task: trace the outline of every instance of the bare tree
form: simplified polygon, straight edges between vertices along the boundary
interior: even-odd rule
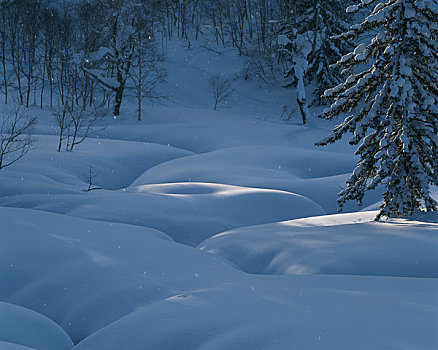
[[[84,107],[69,100],[64,105],[60,104],[57,109],[52,113],[58,128],[58,152],[61,151],[63,143],[66,139],[65,150],[73,150],[73,147],[83,142],[88,136],[97,131],[95,128],[105,117],[107,113],[103,103]],[[104,128],[104,125],[100,130]]]
[[[88,186],[87,190],[85,190],[83,191],[89,192],[93,190],[97,190],[102,188],[97,186],[96,186],[94,182],[96,177],[98,176],[98,172],[94,170],[92,166],[89,166],[88,169],[87,173],[83,174],[83,175],[87,181]]]
[[[8,102],[8,77],[7,66],[6,62],[8,53],[7,50],[7,44],[10,40],[9,36],[7,23],[6,19],[8,15],[6,2],[0,2],[0,51],[2,67],[2,73],[3,77],[2,86],[4,90],[5,100],[4,100],[6,105]]]
[[[264,84],[277,80],[277,73],[280,73],[278,69],[277,54],[278,47],[276,41],[278,34],[278,21],[274,18],[281,18],[279,5],[274,3],[270,0],[259,0],[248,2],[248,10],[250,13],[248,21],[249,29],[246,39],[246,46],[248,59],[247,74],[244,79],[248,79],[250,75],[255,78],[259,84]]]
[[[213,29],[217,45],[220,42],[225,47],[226,34],[225,33],[225,15],[224,17],[226,5],[223,1],[217,1],[209,0],[205,2],[205,9],[206,17],[209,22],[209,26]]]
[[[146,99],[152,100],[162,98],[162,96],[158,93],[157,88],[159,85],[165,82],[167,75],[166,69],[158,65],[163,60],[163,56],[158,53],[155,44],[149,36],[145,41],[140,35],[137,42],[136,59],[130,77],[132,81],[137,102],[138,121],[141,121],[142,115],[142,102]]]
[[[132,25],[135,13],[135,3],[125,0],[118,1],[105,1],[102,6],[102,10],[109,22],[106,40],[99,50],[90,55],[90,62],[85,62],[82,68],[84,72],[100,84],[114,93],[115,97],[113,110],[114,116],[120,115],[120,110],[125,90],[126,83],[128,79],[133,61],[133,57],[136,46],[135,31]],[[106,77],[104,66],[109,70],[111,74],[110,78]],[[90,69],[90,66],[100,67],[100,69]]]
[[[246,53],[245,40],[245,31],[247,22],[248,14],[248,4],[249,0],[234,0],[227,2],[225,11],[225,15],[227,22],[227,27],[228,33],[232,41],[232,45],[238,49],[239,55]]]
[[[67,111],[69,122],[67,131],[68,131],[66,148],[71,151],[77,145],[83,142],[91,133],[96,132],[95,128],[102,120],[106,114],[103,104],[94,105],[83,109],[81,105],[71,104],[67,104]]]
[[[232,94],[236,90],[232,86],[233,80],[226,78],[222,75],[215,75],[210,77],[209,81],[210,85],[210,91],[214,100],[214,110],[216,110],[219,105],[227,100]]]
[[[56,64],[57,47],[59,36],[60,27],[65,25],[59,17],[59,13],[54,9],[49,7],[43,7],[40,14],[42,27],[41,26],[42,46],[39,53],[42,57],[40,64],[40,76],[41,80],[40,89],[41,87],[40,96],[40,107],[43,108],[43,101],[46,82],[49,86],[50,97],[49,99],[50,107],[53,107],[54,83],[54,71]]]
[[[37,122],[37,117],[30,117],[25,111],[22,106],[18,105],[13,110],[3,110],[2,117],[0,124],[0,169],[11,165],[23,157],[29,151],[36,140],[32,135],[32,132]]]
[[[37,49],[39,45],[40,35],[40,24],[39,17],[41,4],[36,1],[28,5],[25,12],[22,16],[22,29],[23,39],[21,46],[22,53],[20,57],[22,58],[22,73],[26,80],[26,107],[29,107],[31,92],[35,87],[35,85],[38,79],[35,73],[38,64],[39,56],[37,53]]]
[[[67,138],[70,121],[67,114],[67,105],[59,105],[57,109],[52,114],[55,120],[56,124],[59,129],[58,140],[58,146],[57,151],[60,152],[62,147],[63,140]]]

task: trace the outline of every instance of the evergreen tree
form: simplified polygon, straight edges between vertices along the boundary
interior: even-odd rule
[[[332,36],[340,34],[348,28],[344,8],[340,0],[318,0],[311,2],[304,0],[293,1],[289,1],[287,14],[288,18],[283,23],[280,29],[279,43],[279,57],[285,66],[284,75],[288,81],[286,86],[298,86],[298,103],[305,105],[306,101],[304,86],[310,83],[315,85],[315,98],[314,102],[321,104],[320,96],[328,88],[341,82],[340,72],[330,68],[330,64],[336,61],[351,48],[345,41],[340,40],[336,41],[331,40]]]
[[[355,12],[367,5],[376,5],[362,23],[354,24],[348,32],[342,34],[341,38],[356,39],[367,33],[374,37],[367,43],[362,43],[352,52],[342,57],[336,65],[343,67],[345,72],[350,74],[346,81],[325,92],[325,96],[334,97],[335,101],[321,116],[330,120],[341,113],[351,113],[342,123],[334,128],[333,133],[318,144],[323,145],[334,142],[348,132],[354,133],[350,143],[359,146],[356,152],[360,159],[344,190],[339,195],[340,210],[345,200],[356,200],[361,204],[365,191],[375,189],[380,183],[385,187],[384,200],[377,218],[411,215],[416,209],[423,208],[427,211],[438,210],[437,202],[430,196],[430,185],[438,185],[438,60],[438,23],[438,2],[434,0],[363,0],[360,4],[347,8],[347,12]]]

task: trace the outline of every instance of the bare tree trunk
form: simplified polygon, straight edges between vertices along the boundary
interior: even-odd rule
[[[138,119],[139,123],[141,121],[142,107],[141,93],[139,90],[137,93],[138,97],[137,95],[138,105]]]
[[[59,134],[59,138],[58,147],[57,151],[59,152],[61,151],[63,136],[63,130],[61,130]]]
[[[142,75],[143,73],[141,61],[142,58],[140,53],[139,51],[137,59],[138,67],[138,73],[137,92],[138,112],[138,120],[140,123],[141,119],[141,115],[142,93],[141,89],[143,81],[142,80]],[[141,43],[138,44],[141,45]]]
[[[16,71],[18,87],[20,100],[20,104],[23,104],[23,95],[22,90],[21,83],[20,68],[17,68]]]
[[[45,47],[44,60],[42,70],[41,84],[42,84],[41,88],[40,103],[40,108],[43,108],[43,97],[45,86],[45,75],[46,71],[47,53],[47,43],[46,41]]]
[[[115,89],[116,96],[115,94],[114,114],[114,116],[116,116],[120,115],[120,110],[123,96],[124,84],[124,83]]]
[[[50,95],[50,106],[52,109],[53,105],[53,55],[52,46],[49,50],[47,66],[47,76],[49,81]]]
[[[302,122],[304,126],[305,125],[307,121],[306,113],[304,107],[304,102],[298,98],[297,97],[297,102],[299,107],[302,118]]]
[[[118,66],[117,73],[117,80],[119,84],[117,87],[113,88],[113,89],[115,93],[114,112],[114,116],[116,116],[120,115],[120,110],[122,102],[124,90],[125,82],[126,81],[123,76],[123,74],[119,67]]]
[[[29,62],[28,72],[27,79],[27,84],[26,101],[26,107],[29,107],[29,103],[31,90],[31,81],[33,72],[32,69],[32,64],[34,63]]]
[[[2,42],[2,62],[3,72],[4,82],[5,100],[5,104],[9,103],[8,102],[8,83],[7,78],[6,61],[5,42]]]
[[[62,61],[60,69],[58,66],[58,72],[59,76],[58,79],[58,83],[59,97],[60,95],[62,105],[66,104],[65,103],[64,98],[64,64]]]
[[[6,39],[7,41],[6,32],[7,31],[6,24],[6,20],[5,5],[2,1],[1,5],[2,17],[2,26],[3,24],[1,35],[2,60],[3,76],[4,80],[5,100],[5,104],[9,103],[8,102],[8,84],[7,80],[6,59]]]
[[[17,79],[18,89],[20,100],[20,104],[23,104],[23,96],[21,82],[21,77],[20,73],[21,69],[20,58],[21,57],[17,56],[15,61],[16,65],[14,68],[16,75]]]

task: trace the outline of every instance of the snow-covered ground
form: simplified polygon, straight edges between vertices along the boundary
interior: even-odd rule
[[[0,277],[0,349],[72,349],[131,349],[438,349],[438,215],[419,214],[409,219],[373,222],[376,211],[361,211],[354,202],[346,205],[347,214],[337,214],[336,196],[355,164],[354,150],[344,142],[323,148],[314,146],[334,125],[313,118],[306,127],[299,124],[299,116],[288,122],[279,120],[283,106],[293,107],[293,91],[274,86],[258,88],[256,82],[242,80],[243,59],[228,49],[219,54],[198,46],[189,50],[181,43],[170,41],[168,55],[169,78],[162,91],[168,98],[153,105],[145,105],[143,122],[136,122],[135,104],[125,100],[120,118],[107,120],[107,127],[75,148],[74,152],[57,152],[57,131],[50,111],[31,107],[31,112],[39,116],[37,145],[23,160],[0,172]],[[208,89],[208,76],[220,73],[235,80],[236,91],[226,105],[214,112]],[[375,209],[381,196],[378,190],[364,199],[365,209]],[[94,175],[93,184],[100,189],[86,192],[90,166]]]

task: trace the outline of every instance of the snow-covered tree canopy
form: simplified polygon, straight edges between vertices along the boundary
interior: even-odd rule
[[[437,204],[429,194],[429,185],[438,185],[438,50],[438,2],[434,0],[391,0],[381,1],[363,0],[360,4],[348,7],[347,12],[352,13],[367,6],[375,6],[370,14],[360,23],[354,25],[338,37],[348,39],[359,39],[364,33],[372,34],[372,39],[357,46],[354,51],[342,57],[335,67],[342,67],[349,76],[344,82],[326,91],[325,96],[334,98],[335,102],[321,116],[330,120],[339,114],[348,113],[346,119],[334,129],[332,135],[318,144],[322,145],[337,141],[347,132],[354,133],[350,144],[359,144],[356,154],[360,155],[360,161],[347,183],[347,187],[339,195],[340,208],[347,199],[361,202],[365,191],[374,189],[379,183],[386,187],[380,213],[377,218],[408,215],[418,208],[423,208],[428,211],[437,210]]]

